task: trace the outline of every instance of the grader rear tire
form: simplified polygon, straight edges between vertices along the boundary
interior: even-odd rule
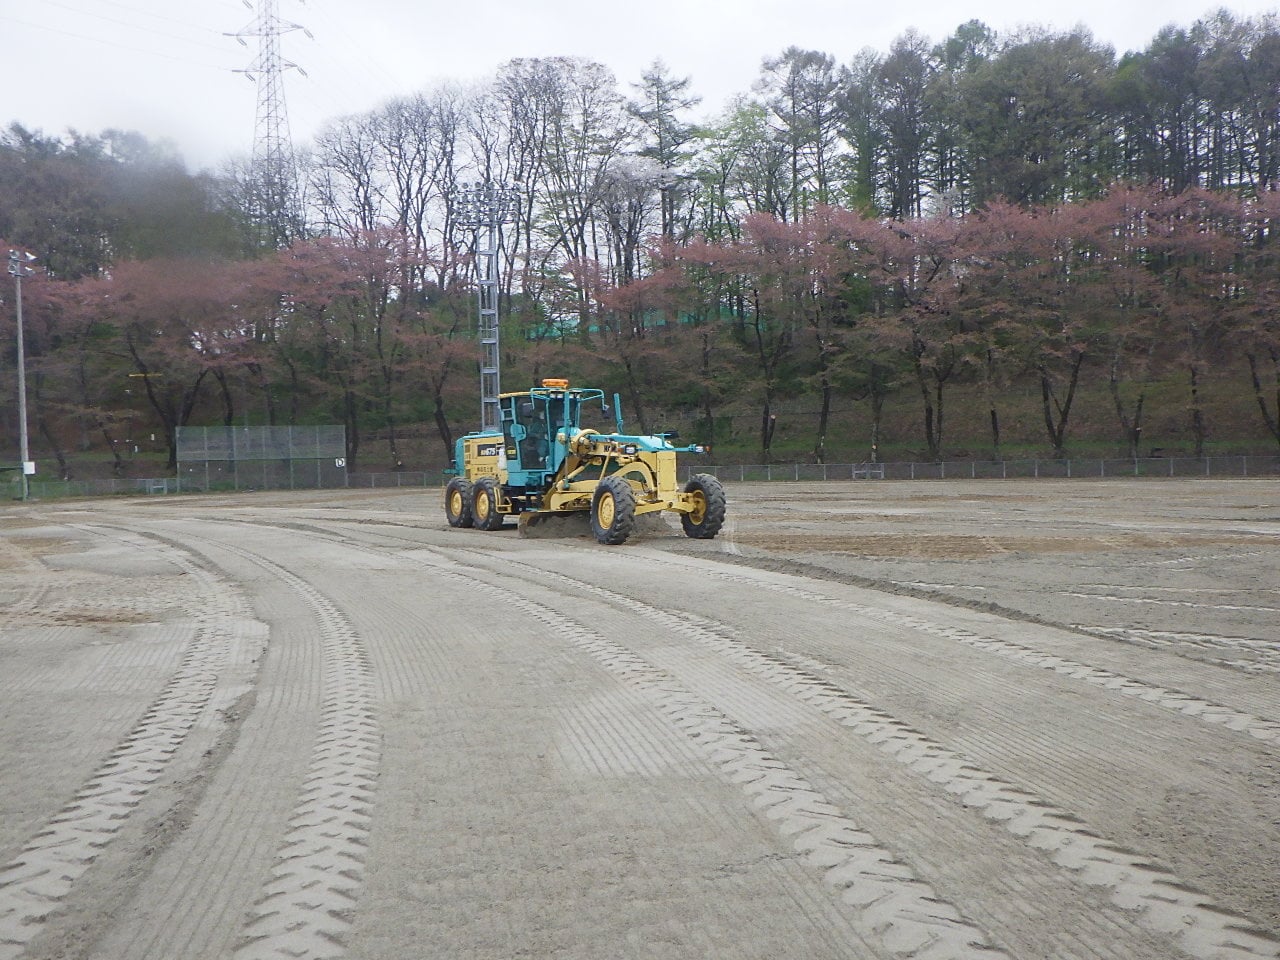
[[[633,531],[635,523],[635,494],[629,483],[617,475],[601,479],[594,492],[590,514],[592,531],[599,544],[618,545],[626,541]]]
[[[457,528],[469,528],[473,526],[472,503],[472,484],[467,480],[460,478],[454,478],[449,481],[445,491],[445,511],[449,526]]]
[[[474,527],[486,531],[500,530],[504,523],[504,516],[498,511],[499,495],[496,479],[490,477],[481,477],[473,486],[472,514]]]
[[[717,477],[709,474],[694,474],[686,484],[684,492],[692,495],[696,507],[690,512],[681,514],[682,526],[686,535],[691,538],[702,539],[712,539],[717,535],[724,523],[726,512],[726,498],[723,486]]]

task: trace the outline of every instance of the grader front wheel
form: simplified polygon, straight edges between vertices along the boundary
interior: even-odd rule
[[[689,495],[695,507],[689,512],[681,514],[682,527],[688,537],[699,539],[712,539],[717,535],[724,523],[726,512],[726,496],[722,485],[718,478],[709,474],[695,474],[685,486],[684,492]]]
[[[591,509],[591,521],[592,531],[599,544],[617,545],[626,541],[633,531],[635,522],[635,494],[629,483],[620,477],[612,476],[601,479],[594,492]]]

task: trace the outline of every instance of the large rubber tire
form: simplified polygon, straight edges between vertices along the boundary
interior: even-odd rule
[[[482,477],[473,484],[472,517],[474,526],[479,530],[492,531],[500,529],[504,523],[504,516],[498,512],[499,495],[497,481],[491,477]]]
[[[444,497],[445,511],[449,526],[457,528],[469,528],[473,526],[472,505],[473,501],[472,484],[467,480],[460,478],[452,478],[447,485]]]
[[[684,488],[684,493],[693,495],[696,505],[693,511],[681,514],[682,526],[686,535],[691,538],[702,539],[713,539],[723,526],[726,514],[726,497],[723,486],[716,476],[706,474],[694,474]]]
[[[635,494],[629,483],[620,477],[612,476],[601,479],[594,492],[590,514],[592,531],[599,544],[618,545],[626,541],[633,531],[635,523]]]

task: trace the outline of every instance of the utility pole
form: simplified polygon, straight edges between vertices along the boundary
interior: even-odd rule
[[[11,250],[9,254],[8,273],[14,277],[15,288],[18,391],[21,482],[21,500],[29,500],[29,476],[34,473],[34,463],[29,460],[28,425],[25,372],[25,352],[23,322],[22,279],[33,274],[33,270],[27,265],[36,259],[33,255]]]
[[[500,224],[514,222],[519,210],[519,196],[515,189],[505,185],[486,182],[469,186],[463,185],[458,192],[460,226],[475,229],[474,251],[478,286],[479,323],[478,330],[482,353],[480,368],[481,390],[481,432],[497,432],[501,429],[499,399],[501,390],[498,305],[499,299],[498,242]]]
[[[256,83],[258,93],[250,179],[249,213],[262,246],[277,249],[288,245],[296,237],[299,214],[297,200],[298,190],[282,75],[285,70],[294,69],[306,77],[305,70],[281,57],[280,38],[286,32],[301,30],[309,37],[313,36],[302,25],[280,20],[277,11],[277,0],[257,0],[258,15],[254,22],[232,36],[247,47],[245,37],[257,37],[259,52],[249,68],[238,71]]]

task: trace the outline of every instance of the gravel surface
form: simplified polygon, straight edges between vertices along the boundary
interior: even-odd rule
[[[557,538],[448,528],[436,490],[340,491],[19,503],[0,506],[0,959],[387,958],[1106,958],[1144,960],[1280,957],[1280,480],[731,483],[728,522],[717,541],[689,541],[673,523],[651,522],[625,546],[602,548],[570,525]]]

